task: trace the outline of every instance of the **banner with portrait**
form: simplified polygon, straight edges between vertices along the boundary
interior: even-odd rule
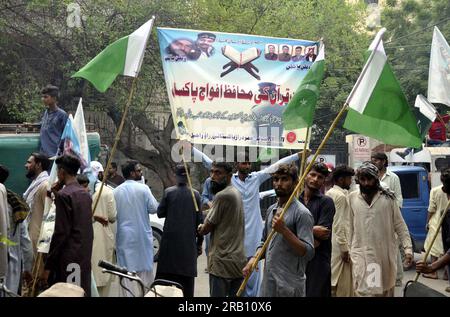
[[[282,113],[317,56],[319,42],[312,41],[204,31],[164,28],[158,28],[158,35],[163,68],[171,109],[178,138],[188,140],[193,143],[244,146],[259,146],[298,149],[303,148],[307,129],[283,130]]]

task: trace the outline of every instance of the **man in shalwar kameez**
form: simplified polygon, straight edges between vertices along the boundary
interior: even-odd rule
[[[142,176],[142,170],[140,164],[136,161],[128,161],[122,168],[122,173],[126,181],[113,190],[116,202],[117,214],[117,224],[116,243],[117,261],[119,266],[125,267],[130,271],[136,271],[138,276],[143,280],[145,287],[149,288],[154,279],[153,264],[153,246],[152,231],[149,218],[149,213],[153,214],[157,212],[158,203],[157,202],[148,186],[138,182]],[[139,287],[136,282],[124,281],[125,285],[137,296],[141,295]],[[123,289],[121,296],[132,296]]]
[[[243,201],[245,221],[245,250],[247,259],[254,255],[259,245],[263,229],[263,221],[261,216],[259,192],[260,185],[270,178],[270,173],[274,172],[280,164],[284,164],[298,160],[301,156],[301,152],[285,157],[268,167],[260,171],[251,172],[251,162],[241,162],[236,164],[238,172],[232,175],[231,181],[232,185],[240,192]],[[242,295],[244,297],[254,297],[258,296],[261,282],[260,270],[253,272]],[[209,157],[194,147],[193,151],[196,158],[201,157],[204,166],[209,170],[211,169],[212,161]],[[257,267],[261,268],[259,263]]]
[[[314,257],[313,217],[303,204],[301,204],[295,197],[282,218],[279,215],[295,188],[298,178],[298,169],[293,165],[288,165],[284,164],[279,166],[278,170],[272,175],[273,185],[278,199],[277,203],[269,207],[266,216],[266,221],[261,240],[260,249],[265,242],[272,228],[277,232],[277,233],[269,243],[264,255],[265,261],[263,279],[261,289],[260,296],[265,297],[304,297],[306,294],[306,276],[305,274],[307,262]],[[243,270],[244,277],[248,275],[250,267],[253,265],[255,259],[253,256]]]
[[[92,255],[92,269],[98,292],[100,297],[108,297],[110,287],[113,275],[103,273],[101,268],[98,266],[99,260],[104,260],[112,263],[113,259],[115,244],[115,237],[113,232],[111,226],[116,220],[117,213],[114,195],[112,189],[105,185],[102,191],[97,207],[93,216],[94,220],[93,227],[94,233],[94,237]],[[90,164],[93,174],[97,179],[94,185],[95,190],[92,196],[92,208],[93,208],[100,192],[101,184],[104,176],[103,172],[104,172],[103,166],[97,161],[91,161]]]
[[[413,258],[412,245],[408,230],[401,214],[394,194],[381,186],[378,176],[378,167],[366,161],[358,168],[356,176],[359,183],[359,189],[349,194],[351,243],[350,253],[353,266],[353,283],[356,296],[372,296],[393,297],[395,286],[397,270],[397,257],[398,249],[396,233],[401,242],[405,253],[405,264],[410,265]]]
[[[349,250],[349,206],[347,201],[348,191],[352,182],[352,177],[354,174],[354,170],[348,166],[340,165],[333,172],[332,177],[334,186],[325,194],[332,198],[336,209],[333,220],[332,233],[333,231],[332,240],[331,269],[331,276],[332,296],[341,297],[349,297],[353,296],[352,277],[351,264]]]

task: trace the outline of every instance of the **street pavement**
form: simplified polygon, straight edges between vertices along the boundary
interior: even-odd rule
[[[205,254],[203,253],[198,259],[197,268],[198,266],[198,275],[195,281],[195,286],[194,297],[209,297],[209,275],[205,271],[207,263]],[[443,269],[438,272],[439,276],[438,280],[429,279],[420,277],[418,281],[433,289],[450,297],[450,293],[445,292],[445,288],[450,285],[448,281],[442,280],[443,274],[444,274]],[[395,297],[403,297],[403,289],[406,282],[415,278],[416,274],[414,267],[408,271],[404,271],[403,286],[395,288]],[[119,287],[118,282],[116,277],[111,288],[110,296],[118,296],[118,291]],[[421,260],[421,255],[416,253],[415,256],[415,261]],[[156,265],[155,268],[156,271]]]

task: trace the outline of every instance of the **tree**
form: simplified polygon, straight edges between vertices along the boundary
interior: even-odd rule
[[[115,40],[134,31],[154,14],[156,18],[156,25],[173,27],[310,39],[325,39],[328,66],[316,115],[314,134],[316,138],[320,139],[337,110],[341,106],[358,74],[357,66],[362,67],[362,54],[367,46],[367,35],[361,31],[364,13],[363,6],[335,0],[303,0],[294,2],[287,0],[254,1],[250,0],[190,0],[148,0],[140,1],[98,0],[58,1],[46,0],[18,1],[7,1],[0,5],[0,26],[4,32],[0,35],[1,53],[0,71],[7,76],[1,81],[0,96],[0,115],[10,121],[29,121],[37,118],[42,109],[38,89],[49,82],[61,87],[62,94],[61,103],[75,108],[79,96],[83,96],[85,106],[90,109],[107,113],[117,126],[129,92],[130,79],[120,77],[105,94],[99,94],[87,81],[70,79],[71,75]],[[162,130],[151,122],[157,112],[168,112],[169,108],[155,31],[153,31],[144,60],[128,120],[118,148],[131,158],[136,159],[159,175],[165,187],[171,185],[175,181],[171,172],[174,162],[170,159],[171,147],[175,141],[171,137],[173,126],[172,119]],[[137,146],[131,139],[136,130],[143,131],[155,149],[150,150]],[[80,16],[78,20],[69,15],[75,12],[73,3],[78,4]],[[69,27],[79,22],[80,27]]]
[[[413,0],[401,1],[392,0],[387,2],[386,6],[382,12],[382,24],[387,28],[385,49],[395,73],[409,102],[413,105],[417,94],[427,95],[429,61],[431,44],[434,25],[437,25],[448,41],[450,38],[450,2],[446,0],[420,1]]]

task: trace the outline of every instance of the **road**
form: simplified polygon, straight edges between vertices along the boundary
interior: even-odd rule
[[[198,276],[195,281],[195,288],[194,297],[209,297],[209,280],[208,275],[205,271],[206,265],[206,257],[203,253],[198,259]],[[447,293],[444,291],[447,286],[449,286],[449,282],[442,280],[443,271],[442,269],[439,273],[440,280],[427,279],[422,277],[418,278],[420,282],[444,294],[450,298],[450,293]],[[412,280],[415,278],[416,273],[414,269],[404,272],[403,287],[396,287],[395,292],[395,297],[403,297],[403,288],[407,281]],[[118,288],[119,288],[117,280],[115,280],[111,289],[110,296],[118,296]],[[415,253],[415,261],[421,259],[420,254]]]

